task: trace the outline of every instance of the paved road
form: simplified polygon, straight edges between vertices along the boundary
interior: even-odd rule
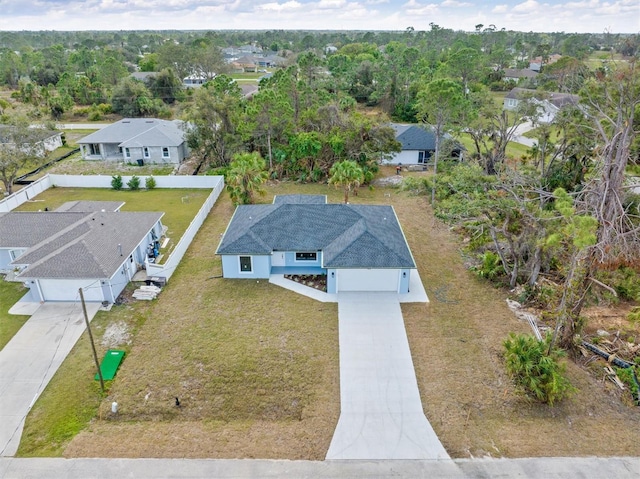
[[[22,306],[24,312],[34,313],[30,318],[0,352],[0,456],[11,456],[15,454],[19,444],[26,416],[40,394],[44,389],[85,329],[85,323],[80,303],[35,303],[35,313],[29,306],[34,303],[24,303],[10,310],[15,314]],[[99,307],[100,303],[87,303],[88,316],[92,319]]]
[[[448,455],[425,416],[423,410],[399,301],[396,293],[353,293],[338,293],[341,414],[327,454],[327,459],[449,459]]]
[[[362,461],[325,461],[235,460],[132,459],[62,459],[58,458],[28,459],[0,458],[0,479],[46,478],[83,479],[99,478],[104,479],[121,479],[125,478],[148,479],[172,478],[177,479],[213,478],[220,479],[264,478],[324,478],[331,479],[354,478],[370,479],[385,478],[436,478],[457,479],[470,478],[571,479],[575,478],[622,479],[637,479],[640,475],[640,458],[553,458],[493,459],[429,461],[410,460]]]

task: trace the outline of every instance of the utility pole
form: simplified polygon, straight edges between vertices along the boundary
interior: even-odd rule
[[[86,325],[89,336],[94,358],[95,364],[97,369],[102,391],[103,393],[105,390],[104,383],[99,362],[98,359],[96,350],[88,318],[84,297],[82,288],[79,288],[79,293],[82,305],[83,312]]]

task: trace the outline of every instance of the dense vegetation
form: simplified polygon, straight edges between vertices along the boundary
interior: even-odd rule
[[[405,188],[430,196],[437,215],[455,227],[466,239],[474,270],[481,276],[517,291],[522,301],[542,305],[553,328],[549,352],[559,345],[568,350],[579,344],[584,323],[582,308],[591,298],[608,294],[627,300],[640,301],[640,282],[637,274],[640,252],[640,198],[629,185],[629,173],[640,169],[640,75],[637,63],[640,35],[521,33],[478,24],[475,32],[458,32],[430,24],[428,30],[395,32],[311,32],[287,31],[229,32],[5,32],[0,34],[0,82],[10,94],[0,97],[0,119],[4,124],[75,118],[98,120],[116,115],[179,118],[189,121],[188,143],[202,167],[228,174],[235,202],[249,202],[267,177],[305,182],[326,181],[345,188],[345,197],[373,179],[380,162],[399,149],[389,120],[427,124],[437,134],[432,176],[406,180]],[[516,110],[504,112],[500,94],[515,86],[503,75],[506,68],[527,68],[534,58],[541,66],[541,74],[518,82],[519,87],[580,95],[580,104],[563,108],[551,123],[542,122],[538,99],[524,98]],[[223,48],[249,43],[260,53],[280,56],[281,62],[259,81],[259,89],[247,96],[231,64],[225,61]],[[532,121],[535,145],[519,158],[508,157],[507,148],[518,124]],[[466,162],[458,164],[448,160],[453,146],[445,133],[467,143]],[[192,74],[208,80],[200,89],[185,89],[181,80]],[[135,80],[131,72],[156,72],[146,81]],[[11,158],[3,160],[14,173],[23,165]]]

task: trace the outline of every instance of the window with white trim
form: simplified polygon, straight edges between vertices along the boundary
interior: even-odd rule
[[[125,158],[131,158],[131,153],[129,148],[125,148],[124,150],[124,154]]]
[[[162,150],[162,157],[165,158],[170,158],[169,148],[167,147],[163,147]]]
[[[252,260],[251,256],[240,256],[239,259],[240,268],[240,272],[248,272],[248,273],[252,272]]]
[[[148,147],[143,147],[143,154],[144,158],[150,158],[150,154],[149,149]]]

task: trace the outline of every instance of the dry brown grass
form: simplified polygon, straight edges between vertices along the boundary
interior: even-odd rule
[[[101,414],[65,449],[64,456],[260,458],[323,459],[339,414],[337,307],[301,297],[268,284],[207,278],[220,275],[220,261],[213,253],[233,210],[224,195],[218,202],[179,269],[142,326],[107,399],[101,404]],[[638,454],[637,430],[640,408],[623,406],[604,384],[571,363],[568,372],[577,391],[572,398],[554,407],[529,403],[517,394],[505,372],[501,356],[502,342],[510,331],[527,332],[527,327],[516,320],[505,305],[504,294],[481,281],[463,267],[457,242],[448,229],[434,220],[426,201],[392,190],[362,190],[353,203],[385,203],[394,205],[414,255],[431,301],[428,305],[412,304],[402,306],[425,412],[451,457],[491,456],[621,456]],[[271,184],[266,201],[275,193],[328,193],[332,202],[340,202],[341,192],[323,185]],[[117,400],[122,408],[118,418],[109,417],[110,401]],[[179,409],[174,406],[173,396],[179,396],[184,405]]]

